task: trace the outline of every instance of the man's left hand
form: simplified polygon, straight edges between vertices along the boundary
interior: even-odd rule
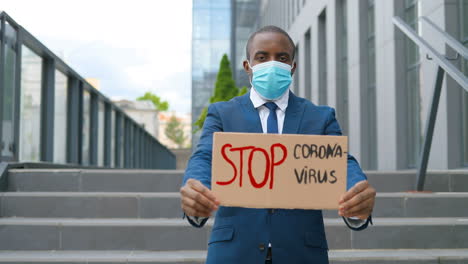
[[[339,215],[345,217],[356,217],[363,220],[367,219],[371,214],[374,206],[376,194],[376,190],[369,184],[367,180],[365,180],[358,183],[352,188],[345,193],[341,198],[339,202]]]

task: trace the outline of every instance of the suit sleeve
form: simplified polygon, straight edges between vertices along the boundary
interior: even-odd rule
[[[200,140],[188,163],[183,180],[182,187],[186,183],[188,179],[194,179],[199,180],[202,184],[211,189],[211,173],[212,155],[213,133],[222,131],[222,123],[216,107],[217,104],[211,104],[208,108],[207,116],[205,120]],[[190,221],[193,219],[187,218],[190,224],[196,227],[202,227],[206,222],[208,218],[204,219],[200,222],[196,221]]]
[[[357,161],[353,156],[348,153],[347,160],[347,190],[351,189],[354,185],[363,180],[367,180],[367,178],[360,167],[359,163]],[[329,108],[330,112],[325,127],[325,135],[332,135],[341,136],[342,134],[340,127],[337,120],[335,116],[335,111],[333,108]],[[346,224],[350,229],[358,231],[365,229],[370,222],[372,225],[372,218],[370,215],[367,221],[363,221],[362,225],[359,226],[357,225],[360,220],[348,219],[343,218]]]

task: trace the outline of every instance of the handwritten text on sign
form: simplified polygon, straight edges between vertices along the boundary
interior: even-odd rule
[[[339,136],[293,135],[238,133],[230,133],[216,132],[214,136],[212,174],[212,188],[222,205],[258,208],[290,208],[313,209],[337,209],[339,197],[346,191],[347,153],[347,137]]]

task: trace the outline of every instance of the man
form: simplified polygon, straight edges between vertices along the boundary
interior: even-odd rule
[[[318,210],[257,209],[219,206],[219,202],[210,190],[211,186],[211,169],[213,133],[218,131],[229,132],[302,134],[335,135],[342,135],[332,108],[325,106],[317,106],[310,102],[293,94],[288,88],[291,82],[291,77],[296,69],[294,58],[294,43],[286,32],[277,27],[267,26],[252,34],[247,43],[244,68],[251,80],[252,86],[249,93],[226,102],[221,102],[210,105],[199,144],[188,165],[181,190],[181,205],[191,224],[196,227],[202,227],[213,212],[217,210],[215,221],[208,244],[207,263],[240,264],[259,263],[305,263],[324,264],[328,263],[327,244],[325,236],[322,212]],[[348,191],[341,197],[339,213],[352,230],[363,230],[371,220],[371,214],[374,204],[376,192],[368,183],[356,160],[352,156],[348,156]]]

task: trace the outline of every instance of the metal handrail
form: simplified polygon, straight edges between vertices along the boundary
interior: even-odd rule
[[[12,28],[16,33],[16,42],[13,47],[17,55],[15,63],[15,85],[13,89],[20,92],[21,86],[21,52],[24,46],[30,49],[42,59],[42,69],[41,88],[43,92],[41,104],[41,129],[40,134],[41,149],[40,158],[41,162],[53,162],[54,142],[53,134],[54,128],[54,104],[55,74],[57,70],[67,76],[68,83],[67,88],[69,93],[67,97],[67,134],[68,146],[66,151],[67,159],[67,164],[85,164],[81,159],[83,138],[81,133],[83,112],[81,105],[83,103],[82,92],[86,91],[90,93],[89,132],[89,150],[89,166],[96,166],[98,162],[98,147],[95,143],[98,137],[97,128],[102,125],[105,134],[103,142],[98,142],[105,145],[103,152],[104,159],[103,166],[109,168],[114,160],[114,167],[137,168],[151,168],[170,169],[175,168],[175,155],[121,108],[95,88],[73,69],[30,33],[20,25],[4,11],[0,11],[0,21],[1,25],[0,36],[0,69],[5,65],[6,33],[8,28]],[[14,105],[14,145],[21,143],[18,126],[20,117],[19,107],[20,103],[20,93],[15,92]],[[13,157],[4,157],[0,152],[0,161],[21,161],[18,155],[18,151],[14,151]],[[98,121],[98,103],[104,103],[104,122]],[[2,109],[2,101],[4,71],[0,70],[0,109]],[[2,122],[0,122],[0,145],[2,142]],[[111,149],[111,140],[115,140],[116,149]],[[112,113],[115,113],[115,124],[111,124]],[[112,130],[115,136],[111,138]]]
[[[426,125],[424,143],[421,152],[420,158],[418,162],[418,166],[416,188],[419,192],[423,190],[432,141],[435,125],[440,97],[443,82],[444,74],[448,74],[468,92],[468,79],[456,66],[449,62],[447,58],[434,49],[428,42],[423,39],[407,24],[400,17],[393,17],[393,23],[410,39],[420,48],[427,53],[438,66],[437,74],[435,80],[434,89]],[[443,31],[428,19],[424,17],[419,18],[426,22],[434,28],[440,33],[445,42],[465,58],[468,57],[468,50],[455,39]]]
[[[419,18],[420,20],[425,22],[431,26],[434,29],[441,35],[443,36],[443,40],[452,48],[459,54],[465,58],[468,58],[468,48],[467,48],[463,45],[456,39],[446,32],[444,31],[439,27],[427,18],[423,16]]]
[[[428,53],[438,65],[444,69],[447,74],[448,74],[468,92],[468,79],[456,66],[451,63],[442,55],[431,46],[428,42],[423,39],[408,25],[399,17],[393,17],[393,23],[410,39],[416,44],[424,51]]]

